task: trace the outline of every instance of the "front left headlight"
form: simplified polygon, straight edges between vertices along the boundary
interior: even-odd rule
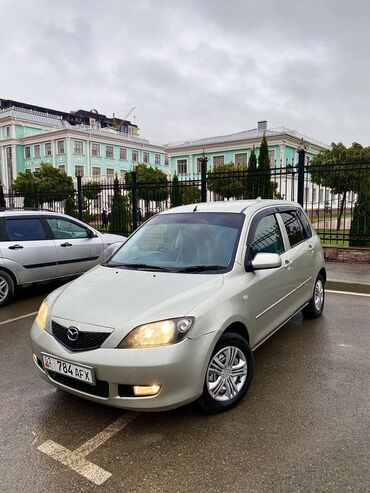
[[[194,323],[194,317],[185,317],[166,320],[145,324],[137,327],[130,332],[121,342],[116,348],[146,348],[170,345],[181,341],[187,335]]]
[[[45,330],[46,326],[48,311],[48,306],[47,299],[45,299],[42,303],[40,307],[37,315],[36,320],[41,329]]]

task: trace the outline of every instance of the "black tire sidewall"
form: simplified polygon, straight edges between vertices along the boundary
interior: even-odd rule
[[[221,336],[216,345],[213,351],[207,366],[202,396],[199,398],[199,403],[205,412],[210,413],[216,413],[226,411],[239,403],[243,398],[247,392],[252,380],[253,372],[253,354],[245,338],[236,333],[226,333]],[[247,362],[248,371],[246,380],[242,389],[234,398],[226,402],[217,401],[211,397],[208,390],[206,381],[207,377],[209,364],[214,355],[224,347],[233,345],[239,348],[243,353]]]
[[[0,307],[1,307],[7,304],[12,298],[14,294],[14,288],[15,290],[14,282],[11,276],[7,272],[0,270],[0,277],[2,277],[8,284],[8,293],[5,299],[1,301],[0,302]]]

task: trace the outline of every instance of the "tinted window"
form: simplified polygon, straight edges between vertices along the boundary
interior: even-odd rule
[[[284,246],[282,236],[275,215],[269,215],[261,218],[258,223],[250,243],[251,253],[251,258],[253,259],[257,253],[274,253],[281,254],[284,250]]]
[[[9,241],[21,241],[42,240],[46,240],[46,235],[44,230],[40,219],[34,218],[21,218],[17,219],[7,219],[5,227],[6,231]]]
[[[301,223],[303,227],[304,238],[306,239],[311,237],[312,236],[312,232],[310,224],[306,216],[303,212],[302,210],[298,210],[297,213]]]
[[[87,238],[88,236],[87,232],[85,228],[77,224],[67,220],[59,218],[53,218],[51,219],[47,219],[47,222],[51,229],[55,238],[60,239]]]
[[[288,211],[286,212],[282,212],[281,215],[287,232],[291,247],[299,243],[305,239],[302,225],[297,216],[297,211]]]

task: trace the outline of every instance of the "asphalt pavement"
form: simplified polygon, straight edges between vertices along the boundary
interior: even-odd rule
[[[204,415],[194,404],[166,413],[132,414],[86,401],[57,390],[36,376],[29,346],[29,329],[34,316],[20,317],[36,311],[43,298],[56,285],[49,285],[22,292],[14,304],[0,309],[0,408],[0,492],[8,492],[136,492],[310,492],[368,492],[370,484],[369,419],[370,391],[369,387],[370,297],[328,293],[323,317],[308,322],[298,315],[256,351],[254,380],[244,401],[236,408],[224,414],[213,416]],[[111,477],[99,486],[81,475],[81,465],[75,451],[84,449],[87,466],[108,472]],[[65,457],[61,451],[58,460],[42,451],[53,443],[58,450],[67,450]]]

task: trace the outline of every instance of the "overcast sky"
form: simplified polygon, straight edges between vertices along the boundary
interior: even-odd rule
[[[346,144],[356,141],[370,146],[370,0],[262,0],[74,0],[0,0],[0,97],[68,111],[81,108],[123,117],[130,107],[137,106],[134,115],[142,136],[161,143],[235,132],[255,127],[257,120],[267,119],[270,127],[286,126],[328,143],[341,140]]]

